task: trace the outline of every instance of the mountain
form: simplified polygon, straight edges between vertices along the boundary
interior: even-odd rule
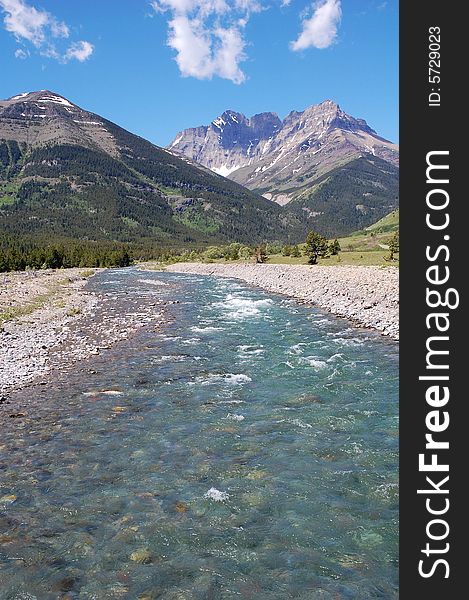
[[[186,130],[178,134],[168,148],[263,195],[281,205],[288,205],[287,213],[306,216],[311,224],[326,233],[339,234],[347,233],[371,224],[398,206],[398,146],[380,137],[364,120],[347,115],[335,102],[327,100],[302,112],[291,112],[283,121],[274,113],[263,113],[250,118],[233,111],[227,111],[209,125]]]
[[[82,109],[57,93],[44,90],[20,94],[0,102],[0,233],[17,236],[51,237],[174,245],[180,243],[205,243],[213,241],[237,241],[254,243],[264,239],[302,239],[306,226],[300,215],[286,214],[281,208],[238,184],[129,132],[102,117]]]

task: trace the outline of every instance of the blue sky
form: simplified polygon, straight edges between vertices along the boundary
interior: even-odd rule
[[[146,0],[0,0],[0,99],[26,91],[49,89],[61,94],[82,107],[97,113],[160,145],[167,145],[181,129],[208,123],[228,108],[248,115],[273,110],[283,117],[292,110],[300,110],[328,98],[337,102],[348,114],[363,118],[385,138],[398,142],[398,0]]]

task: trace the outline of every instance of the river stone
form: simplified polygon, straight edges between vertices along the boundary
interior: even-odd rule
[[[147,548],[140,548],[130,554],[129,559],[140,564],[148,564],[152,562],[152,556],[150,550]]]
[[[6,495],[2,497],[0,497],[0,505],[5,505],[12,504],[17,500],[17,496],[12,494],[13,495]]]
[[[189,509],[188,505],[180,501],[179,501],[175,503],[174,510],[178,513],[184,513],[188,511]]]

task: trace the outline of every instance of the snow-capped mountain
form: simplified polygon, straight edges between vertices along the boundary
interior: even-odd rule
[[[327,100],[320,104],[311,106],[302,112],[291,112],[283,121],[274,113],[262,113],[248,119],[244,115],[231,111],[226,111],[209,125],[186,130],[178,134],[169,148],[201,164],[250,188],[261,192],[264,196],[283,205],[295,198],[304,196],[317,180],[330,171],[361,157],[376,157],[397,167],[398,163],[398,146],[382,138],[361,119],[357,119],[347,114],[334,102]]]
[[[46,90],[22,93],[5,100],[0,100],[1,135],[2,139],[13,139],[19,142],[24,142],[31,146],[57,142],[83,145],[87,147],[98,148],[113,155],[117,155],[117,147],[114,139],[106,125],[106,120],[79,107],[60,95]]]
[[[282,209],[255,193],[170,150],[161,148],[98,115],[85,110],[57,93],[43,90],[36,92],[22,93],[0,102],[0,235],[20,236],[24,234],[46,237],[168,244],[177,242],[244,241],[271,239],[299,240],[304,237],[307,225],[296,215],[284,215]]]
[[[361,120],[350,117],[331,102],[312,107],[301,113],[291,113],[282,122],[274,113],[265,113],[249,118],[229,110],[210,125],[181,133],[171,148],[163,149],[80,107],[57,93],[44,91],[23,93],[0,102],[0,214],[0,233],[46,235],[92,239],[133,240],[163,243],[180,240],[202,243],[212,241],[302,240],[311,228],[331,237],[350,233],[370,225],[398,207],[398,188],[397,147],[381,138]]]

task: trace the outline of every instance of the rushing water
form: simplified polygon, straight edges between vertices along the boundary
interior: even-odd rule
[[[397,344],[309,307],[227,280],[120,269],[100,274],[91,285],[95,290],[114,293],[118,303],[133,294],[181,300],[170,308],[174,320],[160,332],[149,326],[127,341],[47,385],[34,388],[26,419],[7,419],[0,443],[0,598],[13,600],[84,599],[293,599],[306,600],[397,598],[398,474],[398,379]]]

